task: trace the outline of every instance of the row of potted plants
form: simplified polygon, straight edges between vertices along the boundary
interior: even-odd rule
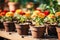
[[[54,13],[50,13],[50,12],[51,11],[47,10],[42,11],[38,8],[32,12],[32,15],[30,10],[25,10],[19,9],[14,12],[10,12],[4,11],[5,12],[0,12],[0,20],[3,24],[5,29],[5,31],[9,32],[10,31],[15,31],[15,28],[17,30],[18,34],[23,35],[27,35],[29,30],[30,29],[33,37],[36,38],[44,37],[43,36],[45,32],[47,24],[48,26],[53,25],[57,27],[57,29],[60,25],[60,12],[56,12],[54,15]]]

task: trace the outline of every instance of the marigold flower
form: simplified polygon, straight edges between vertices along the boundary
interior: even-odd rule
[[[60,12],[58,12],[54,14],[56,15],[54,16],[60,16]]]
[[[32,15],[31,14],[31,18],[35,18],[37,16],[37,12],[39,11],[34,11]]]
[[[21,9],[17,9],[16,12],[17,14],[24,15],[25,14]]]
[[[1,13],[4,17],[6,14],[5,12],[1,12]]]
[[[14,13],[13,12],[7,12],[6,15],[8,17],[12,16],[10,17],[14,16]]]
[[[30,17],[31,16],[30,11],[26,11],[25,14],[26,17]]]
[[[35,14],[41,13],[41,12],[37,10],[32,13],[34,14],[37,13]]]
[[[38,13],[38,17],[43,18],[45,17],[45,14],[43,13]]]
[[[44,13],[46,16],[49,15],[50,11],[49,13],[49,10],[45,10]]]
[[[55,18],[55,15],[54,14],[50,14],[49,13],[48,18]]]
[[[38,15],[32,15],[31,18],[34,18]]]
[[[0,16],[4,16],[1,14],[0,12]]]
[[[3,12],[7,13],[9,11],[7,10],[3,10]]]
[[[21,9],[17,9],[16,12],[17,13],[19,14],[22,10]]]

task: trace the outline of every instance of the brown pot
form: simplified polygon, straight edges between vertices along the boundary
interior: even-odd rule
[[[0,22],[0,29],[4,29],[3,22]]]
[[[58,40],[60,40],[60,28],[58,27],[56,27],[56,29],[58,36]]]
[[[57,36],[56,27],[56,25],[49,25],[48,30],[48,35],[53,36]]]
[[[30,24],[31,25],[32,25],[32,21],[30,20],[25,21]]]
[[[55,36],[57,37],[57,34],[56,29],[57,23],[49,24],[51,23],[47,22],[45,23],[46,27],[46,35]]]
[[[43,38],[44,37],[45,29],[47,27],[40,27],[30,26],[30,28],[32,35],[33,38]]]
[[[21,35],[28,35],[29,28],[29,24],[15,24],[16,29],[18,34]]]
[[[15,31],[15,26],[13,22],[3,22],[4,26],[6,32],[11,32]]]
[[[13,11],[19,8],[19,4],[15,2],[9,2],[8,4],[10,12],[11,11]]]

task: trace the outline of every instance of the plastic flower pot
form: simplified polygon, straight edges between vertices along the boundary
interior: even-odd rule
[[[58,36],[58,40],[60,40],[60,27],[56,27],[57,34]]]
[[[13,22],[10,22],[6,21],[8,22],[3,22],[4,27],[6,32],[11,32],[15,31],[15,26]]]
[[[15,22],[15,26],[18,34],[21,35],[28,35],[29,28],[29,24],[24,23],[22,24],[16,24]]]
[[[33,38],[43,38],[44,36],[46,26],[45,28],[45,26],[41,26],[37,27],[38,26],[30,26],[31,33]]]

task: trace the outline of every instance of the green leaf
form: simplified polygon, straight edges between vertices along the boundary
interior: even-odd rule
[[[43,12],[45,10],[47,5],[45,4],[40,4],[39,7]]]
[[[14,2],[14,0],[9,0],[9,2]]]

